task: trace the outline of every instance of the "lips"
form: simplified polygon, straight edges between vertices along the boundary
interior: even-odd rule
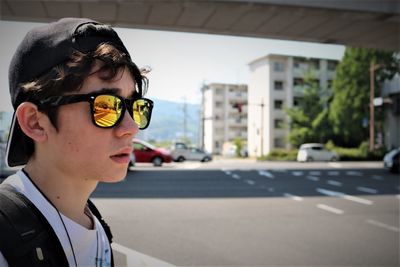
[[[126,148],[121,150],[115,154],[110,156],[110,157],[114,162],[121,163],[129,163],[130,159],[130,154],[132,153],[133,149],[131,148]]]

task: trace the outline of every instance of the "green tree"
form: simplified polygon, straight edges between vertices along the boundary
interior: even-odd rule
[[[346,48],[344,56],[341,62],[336,69],[336,76],[333,82],[333,98],[329,112],[329,120],[332,126],[335,144],[348,147],[358,147],[362,142],[369,139],[369,132],[368,127],[363,126],[363,120],[369,120],[370,71],[369,71],[371,63],[378,64],[381,66],[375,72],[376,77],[375,96],[380,96],[380,90],[379,85],[386,79],[392,78],[395,73],[399,71],[400,64],[398,56],[393,52],[383,51],[361,48]]]
[[[237,157],[241,157],[242,156],[241,153],[242,150],[244,145],[243,141],[240,137],[236,137],[234,140],[235,149],[235,153]]]
[[[320,87],[318,82],[315,78],[315,74],[311,72],[306,74],[304,78],[303,95],[299,101],[298,106],[286,110],[291,122],[290,127],[291,130],[288,137],[291,144],[295,146],[299,146],[303,143],[314,142],[324,142],[328,140],[330,135],[327,105],[329,95],[325,89]]]

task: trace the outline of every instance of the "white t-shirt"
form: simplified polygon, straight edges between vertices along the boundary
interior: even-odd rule
[[[94,229],[89,230],[60,213],[65,225],[65,229],[56,209],[47,200],[26,175],[21,170],[8,178],[2,183],[11,185],[18,191],[25,195],[41,212],[46,218],[51,226],[54,230],[63,248],[68,260],[70,266],[76,266],[73,253],[74,251],[77,264],[80,267],[105,266],[103,267],[111,266],[111,255],[110,246],[106,235],[103,228],[97,218],[90,213],[94,221]],[[0,251],[0,267],[10,267]],[[68,238],[68,233],[71,239],[72,248]]]

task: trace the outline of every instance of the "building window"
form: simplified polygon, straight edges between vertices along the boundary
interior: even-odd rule
[[[283,90],[283,81],[274,81],[274,89],[277,90]]]
[[[310,59],[309,62],[309,66],[313,69],[319,70],[318,69],[320,68],[320,63],[319,59]]]
[[[337,61],[328,60],[327,65],[327,69],[330,71],[335,71],[338,63]]]
[[[301,99],[300,97],[294,97],[293,100],[293,105],[294,107],[298,107],[300,105]]]
[[[304,80],[301,78],[294,78],[293,83],[294,86],[303,86],[304,84]]]
[[[274,103],[274,109],[282,109],[283,107],[283,100],[275,100]]]
[[[275,119],[274,122],[274,126],[276,129],[280,129],[283,128],[284,120],[282,119]]]
[[[219,146],[219,141],[215,141],[215,148],[218,149],[219,149],[220,145]]]
[[[223,103],[219,101],[218,101],[216,102],[215,103],[215,107],[218,108],[223,107]]]
[[[282,138],[275,138],[274,141],[274,147],[277,148],[284,148],[285,146],[284,139]]]
[[[279,72],[283,72],[284,70],[284,63],[282,62],[274,62],[274,71]]]
[[[328,80],[327,83],[327,88],[330,89],[332,88],[332,83],[333,81],[332,80]]]

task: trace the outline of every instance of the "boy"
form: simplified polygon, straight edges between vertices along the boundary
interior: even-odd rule
[[[7,161],[9,166],[25,165],[22,170],[6,179],[1,186],[0,217],[0,266],[112,266],[111,234],[88,198],[99,182],[116,182],[125,178],[132,148],[132,139],[140,129],[148,128],[150,121],[153,102],[143,97],[147,90],[147,81],[144,70],[139,70],[132,61],[127,50],[115,31],[110,27],[89,19],[65,18],[30,31],[19,46],[11,62],[9,72],[10,93],[15,111],[7,147]],[[26,205],[39,217],[38,226],[33,226],[25,213],[20,212],[20,207]],[[17,238],[9,238],[16,230],[21,229]],[[44,234],[37,235],[38,229],[47,228]]]

